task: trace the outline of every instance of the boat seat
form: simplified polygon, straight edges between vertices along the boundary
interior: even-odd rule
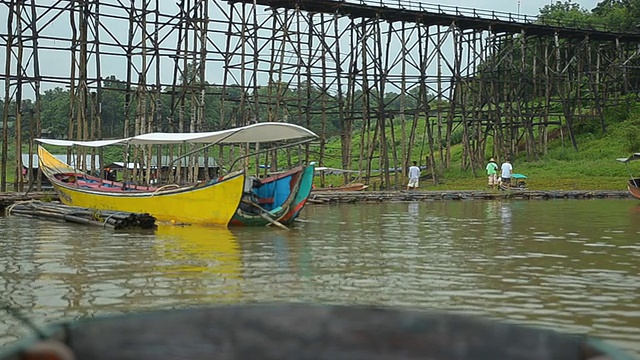
[[[268,210],[269,214],[274,215],[278,213],[278,212],[282,210],[282,206],[279,206],[275,208],[269,211]]]
[[[258,199],[258,204],[273,204],[274,202],[274,198],[272,197],[267,198],[265,197],[261,197],[259,198]]]

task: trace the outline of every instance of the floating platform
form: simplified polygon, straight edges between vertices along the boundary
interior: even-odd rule
[[[90,209],[65,205],[55,202],[25,201],[23,202],[17,202],[7,207],[5,212],[9,215],[25,216],[43,219],[74,223],[109,228],[116,230],[127,229],[156,229],[156,218],[146,213],[141,214],[128,212],[101,210]]]
[[[531,200],[538,199],[542,200],[557,199],[583,199],[606,198],[631,198],[630,194],[627,190],[621,191],[597,190],[566,190],[540,191],[536,190],[500,191],[475,191],[471,190],[467,191],[425,191],[415,190],[413,191],[365,191],[343,192],[326,192],[312,193],[309,198],[308,202],[317,204],[374,202],[429,201],[466,200],[483,200],[516,199]]]

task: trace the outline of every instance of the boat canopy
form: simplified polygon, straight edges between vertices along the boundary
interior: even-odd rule
[[[616,160],[620,162],[627,163],[636,160],[640,160],[640,153],[635,153],[633,154],[627,158],[617,158]]]
[[[95,147],[101,147],[111,145],[151,145],[174,144],[188,143],[197,144],[222,144],[245,143],[258,143],[280,141],[299,139],[313,139],[318,137],[315,133],[301,126],[293,124],[280,122],[267,122],[263,123],[258,123],[247,126],[212,132],[186,133],[167,133],[159,132],[149,133],[127,138],[119,139],[88,141],[82,141],[47,139],[35,139],[37,142],[45,144],[70,147],[72,146]]]

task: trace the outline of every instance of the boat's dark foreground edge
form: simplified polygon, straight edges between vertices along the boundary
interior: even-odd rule
[[[385,308],[289,304],[277,305],[244,305],[176,310],[124,315],[90,319],[49,327],[48,338],[58,341],[57,347],[50,341],[38,347],[35,340],[4,352],[0,359],[34,359],[44,351],[48,359],[91,359],[100,360],[123,359],[369,359],[536,359],[602,359],[630,360],[630,356],[599,341],[580,335],[574,335],[460,315]],[[69,350],[66,355],[59,348]],[[63,356],[55,356],[56,351]]]

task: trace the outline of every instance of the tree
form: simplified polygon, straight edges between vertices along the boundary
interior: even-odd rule
[[[599,19],[608,26],[612,30],[633,32],[638,30],[640,25],[640,0],[604,0],[597,5],[592,11],[593,15]]]
[[[589,11],[581,7],[579,4],[567,0],[564,2],[558,1],[554,4],[546,5],[540,9],[540,12],[538,16],[538,21],[546,25],[572,27],[579,28],[590,27],[593,25],[594,21],[593,17]]]
[[[45,91],[41,98],[41,104],[42,108],[41,113],[42,130],[50,133],[57,138],[63,138],[67,136],[68,131],[69,111],[70,105],[69,101],[70,95],[68,90],[65,90],[57,86],[56,88]]]

